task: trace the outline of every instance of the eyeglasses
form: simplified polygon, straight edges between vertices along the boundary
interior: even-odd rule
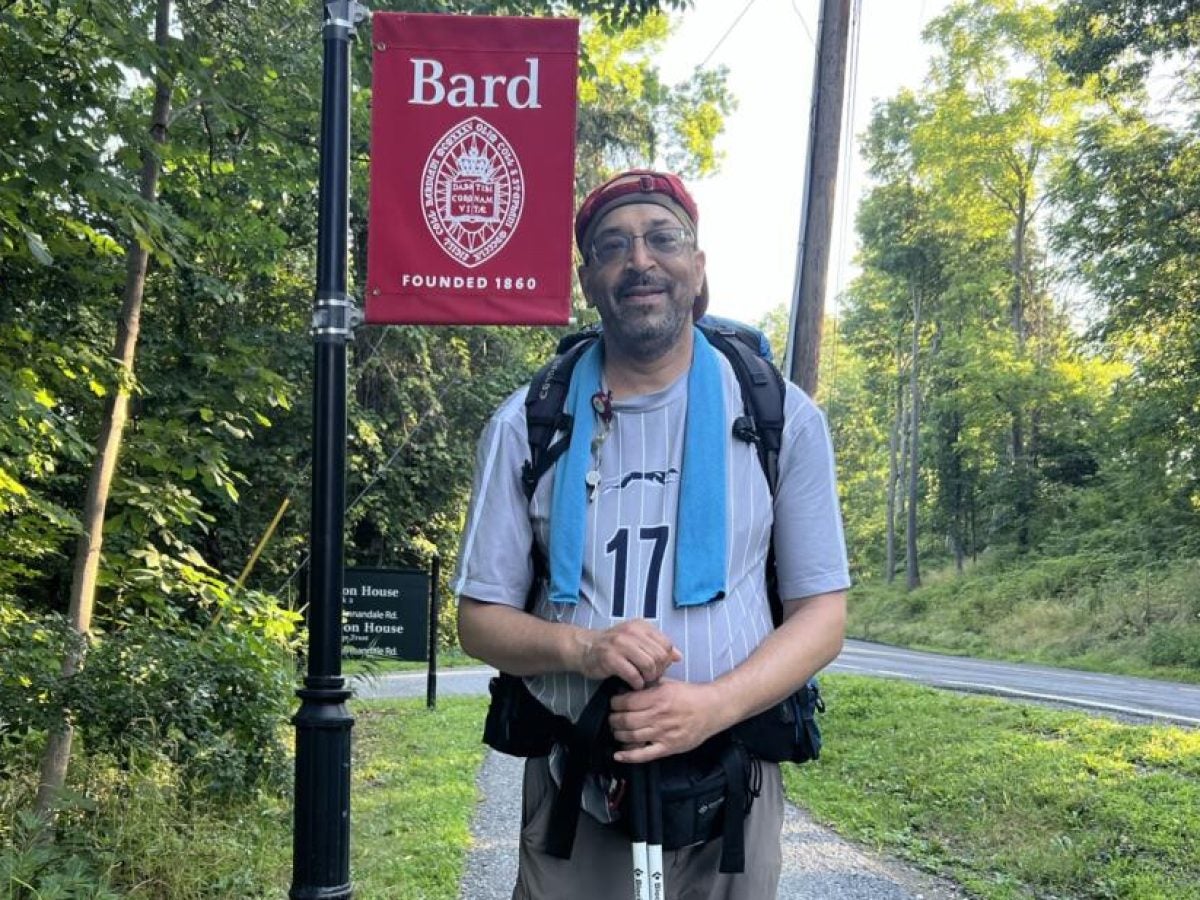
[[[618,231],[606,232],[591,243],[591,256],[599,265],[605,265],[621,260],[627,259],[632,252],[635,241],[641,238],[650,254],[660,258],[675,257],[690,245],[691,236],[688,230],[682,227],[662,227],[652,229],[642,234],[629,234]]]

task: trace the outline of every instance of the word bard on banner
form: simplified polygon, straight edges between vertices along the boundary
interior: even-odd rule
[[[444,102],[451,107],[481,108],[500,108],[497,97],[503,97],[509,106],[515,109],[541,109],[538,99],[539,58],[531,57],[525,59],[529,69],[521,75],[483,74],[478,79],[469,74],[459,73],[450,75],[444,84],[445,66],[436,59],[413,58],[413,94],[408,102],[418,105],[438,105]]]

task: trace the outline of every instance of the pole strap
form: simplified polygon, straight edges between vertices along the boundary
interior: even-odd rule
[[[369,9],[354,0],[332,0],[325,4],[325,16],[322,32],[325,39],[353,39],[356,35],[355,29],[358,23],[366,19],[369,15]]]
[[[315,300],[312,318],[312,334],[318,338],[332,336],[353,340],[355,328],[363,323],[363,313],[356,304],[352,295],[345,293],[333,293],[319,296]]]

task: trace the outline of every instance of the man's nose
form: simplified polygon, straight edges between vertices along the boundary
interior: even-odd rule
[[[633,235],[629,252],[628,265],[638,271],[644,271],[656,263],[655,257],[650,253],[648,245],[643,235]]]

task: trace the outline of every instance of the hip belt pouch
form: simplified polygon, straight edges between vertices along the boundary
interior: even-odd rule
[[[541,757],[549,753],[562,729],[570,727],[570,722],[552,713],[531,694],[521,678],[505,673],[501,673],[489,682],[490,701],[484,725],[483,742],[499,752],[518,757]]]
[[[744,820],[761,787],[759,765],[736,742],[724,742],[723,747],[715,750],[704,747],[685,755],[659,760],[658,793],[663,828],[662,845],[665,850],[675,850],[720,838],[724,841],[720,866],[721,872],[740,872],[744,870]],[[620,803],[621,815],[616,825],[629,834],[632,825],[631,800],[628,790]]]

